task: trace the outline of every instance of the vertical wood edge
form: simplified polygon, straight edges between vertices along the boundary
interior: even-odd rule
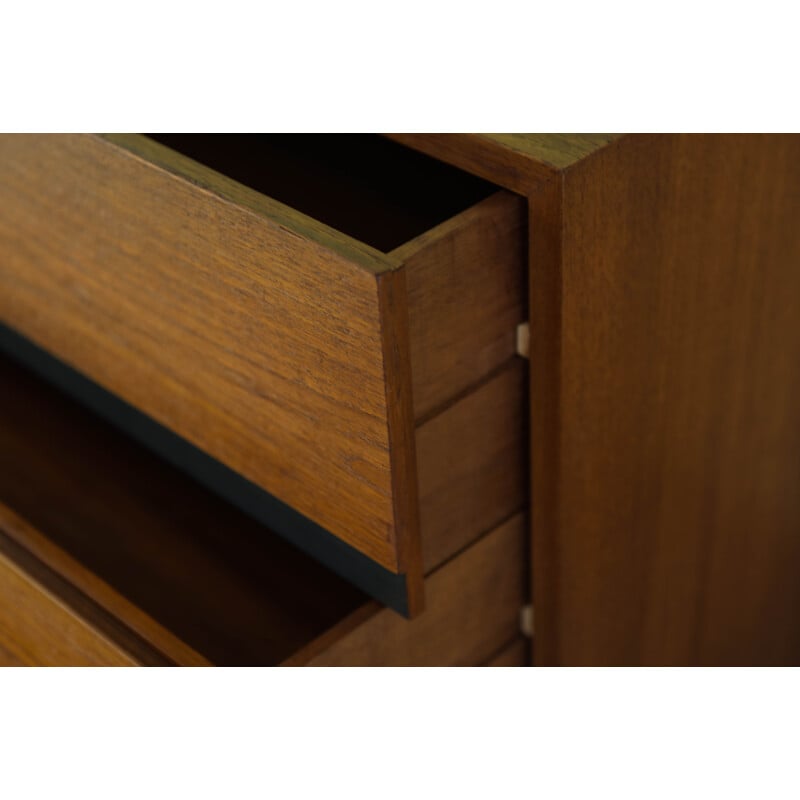
[[[559,175],[534,187],[529,198],[530,419],[530,443],[531,553],[530,566],[532,600],[537,616],[537,644],[534,655],[536,665],[557,665],[558,659],[557,603],[558,599],[557,572],[559,481],[561,310],[561,252],[563,228],[563,175]]]
[[[412,390],[409,337],[408,304],[405,268],[400,268],[376,276],[381,327],[380,331],[384,369],[394,525],[393,536],[398,559],[398,572],[405,573],[408,603],[407,614],[412,618],[424,609],[424,584],[419,516],[418,481],[416,458],[416,442]]]

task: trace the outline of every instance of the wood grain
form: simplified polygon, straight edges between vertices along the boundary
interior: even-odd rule
[[[528,491],[527,446],[527,361],[514,357],[490,379],[417,429],[417,444],[423,563],[427,574],[484,533],[491,530],[527,504]]]
[[[429,416],[453,398],[477,383],[514,355],[516,326],[526,319],[526,290],[527,272],[524,200],[507,192],[499,192],[390,253],[404,264],[407,275],[411,359],[415,417],[418,421]]]
[[[0,315],[6,323],[391,570],[397,572],[416,533],[413,519],[395,519],[408,509],[394,498],[395,479],[408,486],[416,477],[392,475],[390,452],[409,436],[388,423],[387,399],[408,376],[391,373],[400,361],[384,362],[383,324],[400,331],[385,315],[405,313],[403,298],[395,298],[391,308],[383,308],[376,275],[395,266],[388,258],[241,187],[198,185],[195,167],[183,178],[154,166],[106,140],[87,136],[7,136],[0,138],[0,246],[5,254],[0,267]],[[180,171],[188,160],[176,155],[173,170]]]
[[[357,624],[349,626],[344,622],[337,638],[326,637],[324,649],[314,642],[287,661],[287,665],[342,666],[451,666],[481,664],[513,637],[518,629],[519,610],[526,596],[526,548],[528,535],[527,518],[519,514],[496,529],[433,573],[426,581],[426,612],[413,620],[405,620],[392,611],[373,606],[364,621],[365,610],[359,610]]]
[[[537,619],[537,664],[799,664],[800,658],[800,328],[797,309],[800,282],[800,136],[627,136],[572,167],[538,195],[531,218],[533,361],[546,361],[532,371],[533,429],[534,588]]]
[[[0,666],[132,666],[136,663],[129,655],[77,616],[23,572],[0,551]]]
[[[405,542],[405,547],[398,550],[398,567],[406,574],[407,612],[411,618],[424,609],[423,573],[419,521],[418,483],[416,465],[415,436],[413,418],[414,409],[409,376],[408,316],[406,304],[407,298],[405,272],[397,271],[378,276],[378,293],[381,310],[381,337],[386,375],[386,406],[390,443],[390,463],[394,480],[392,495],[397,540]],[[394,378],[404,374],[404,381]]]
[[[6,534],[23,549],[168,660],[177,664],[266,665],[278,663],[337,623],[365,602],[362,594],[274,534],[213,495],[64,396],[9,361],[0,361],[0,499],[39,532],[5,524]],[[75,591],[68,600],[75,607]]]
[[[529,660],[530,641],[520,636],[507,645],[486,662],[484,666],[491,667],[520,667],[529,666],[530,658]]]
[[[617,139],[614,134],[386,134],[389,138],[444,161],[525,196],[529,194],[537,183],[551,178],[581,161]]]

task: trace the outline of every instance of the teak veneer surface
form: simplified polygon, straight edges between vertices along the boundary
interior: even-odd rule
[[[537,662],[548,664],[799,664],[800,658],[800,329],[797,306],[800,287],[800,136],[628,136],[585,159],[531,196],[532,333],[534,578]]]

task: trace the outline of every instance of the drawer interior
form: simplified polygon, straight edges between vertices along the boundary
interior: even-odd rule
[[[383,252],[389,252],[491,195],[497,189],[492,184],[417,152],[375,135],[253,134],[150,134],[151,138],[192,159],[328,225]]]
[[[2,357],[0,373],[0,502],[26,521],[51,543],[49,571],[63,578],[58,552],[77,562],[101,580],[81,587],[100,608],[108,602],[103,586],[107,586],[214,664],[279,664],[365,603],[363,594],[276,535],[13,362]],[[121,624],[130,624],[146,639],[146,627],[122,614]],[[13,551],[27,542],[4,542]]]

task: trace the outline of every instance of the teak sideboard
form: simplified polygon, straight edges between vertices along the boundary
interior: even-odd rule
[[[0,665],[800,665],[800,135],[393,134],[389,135],[86,135],[0,135]]]

